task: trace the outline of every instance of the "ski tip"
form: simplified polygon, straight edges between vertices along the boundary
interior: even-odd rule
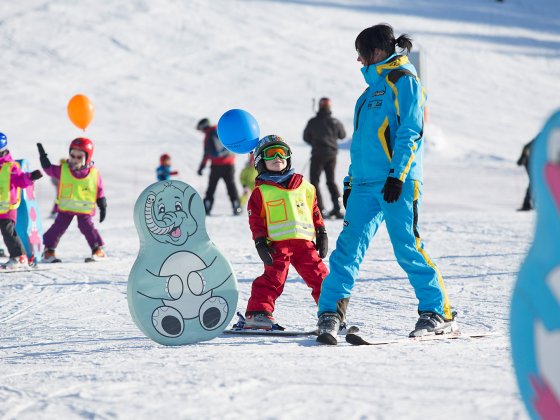
[[[350,333],[346,335],[346,340],[349,344],[356,345],[370,345],[370,343],[365,340],[360,336],[356,334]]]
[[[316,341],[319,343],[329,345],[336,345],[337,343],[337,339],[330,334],[326,333],[325,333],[318,335]]]
[[[409,338],[418,338],[426,335],[427,334],[427,330],[426,329],[423,329],[419,330],[415,330],[410,332],[409,334]]]

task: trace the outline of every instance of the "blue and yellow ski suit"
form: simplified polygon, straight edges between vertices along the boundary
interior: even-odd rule
[[[408,61],[408,57],[394,54],[382,62],[361,68],[368,87],[355,104],[354,129],[351,147],[351,163],[345,183],[351,187],[351,193],[347,202],[344,226],[330,259],[330,273],[323,282],[319,303],[319,313],[337,312],[337,303],[340,299],[349,298],[366,251],[379,226],[385,221],[397,261],[407,274],[419,302],[418,310],[435,312],[447,318],[452,318],[450,307],[442,277],[437,267],[426,252],[418,230],[418,211],[422,194],[423,116],[426,97],[413,65]],[[397,178],[404,182],[402,193],[395,203],[384,202],[382,190],[388,176]]]

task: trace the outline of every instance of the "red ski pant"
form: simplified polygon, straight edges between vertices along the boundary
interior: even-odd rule
[[[300,239],[273,242],[269,245],[274,249],[273,258],[273,264],[265,267],[264,273],[253,281],[251,293],[247,307],[247,313],[252,312],[262,311],[273,314],[276,299],[282,294],[287,276],[290,262],[307,285],[312,289],[311,294],[317,304],[323,280],[328,274],[328,270],[315,249],[313,242]]]

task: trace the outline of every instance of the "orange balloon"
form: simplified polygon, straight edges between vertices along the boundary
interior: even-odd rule
[[[80,129],[85,130],[92,120],[94,115],[94,107],[86,95],[78,94],[71,98],[68,104],[67,109],[68,114],[70,121]]]

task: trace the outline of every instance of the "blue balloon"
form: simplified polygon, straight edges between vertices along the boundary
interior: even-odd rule
[[[223,114],[218,121],[217,129],[220,140],[227,149],[235,153],[243,154],[251,152],[256,147],[260,134],[260,128],[255,118],[249,112],[239,109],[231,109]]]

